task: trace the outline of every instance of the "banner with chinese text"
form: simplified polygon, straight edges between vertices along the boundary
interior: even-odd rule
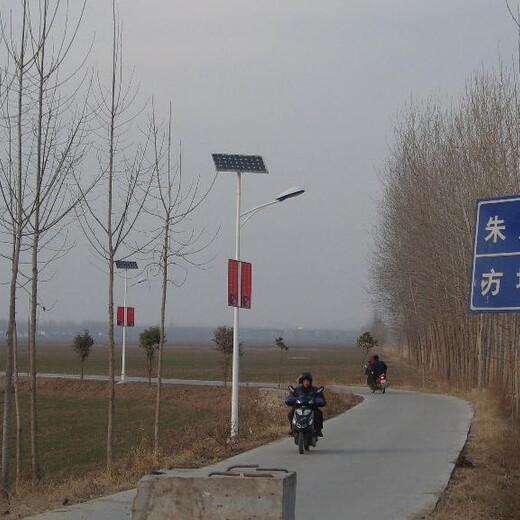
[[[238,261],[230,259],[228,262],[228,306],[238,306]]]
[[[251,309],[252,281],[252,264],[248,262],[238,262],[240,261],[230,259],[228,262],[228,306],[241,307],[247,309]],[[240,293],[240,301],[239,298],[239,291]]]
[[[243,308],[250,309],[251,307],[252,279],[252,267],[251,263],[245,262],[241,262],[241,307]]]

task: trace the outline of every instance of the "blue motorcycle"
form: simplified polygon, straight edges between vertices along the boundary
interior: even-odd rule
[[[299,453],[302,454],[311,447],[315,447],[318,440],[314,418],[316,406],[323,400],[320,396],[324,389],[323,387],[319,387],[313,395],[305,396],[294,396],[292,403],[295,412],[292,421],[292,433],[296,445],[298,445]],[[295,394],[295,388],[289,385],[289,389],[292,394]]]

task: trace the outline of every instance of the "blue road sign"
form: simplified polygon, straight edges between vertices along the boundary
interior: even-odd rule
[[[520,195],[514,196],[477,200],[473,263],[470,293],[470,301],[469,310],[474,313],[491,312],[520,312]]]

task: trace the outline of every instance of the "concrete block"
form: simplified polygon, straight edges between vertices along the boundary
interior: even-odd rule
[[[146,476],[139,482],[132,510],[132,520],[295,520],[296,473],[278,469],[265,469],[255,467],[231,467],[225,472],[210,473],[206,470],[173,470]]]

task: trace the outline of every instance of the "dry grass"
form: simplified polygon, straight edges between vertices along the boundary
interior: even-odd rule
[[[56,467],[54,473],[47,472],[44,479],[36,485],[24,480],[14,490],[9,503],[1,504],[0,515],[7,519],[21,518],[51,509],[55,509],[64,504],[72,504],[134,487],[142,476],[154,469],[178,467],[199,467],[221,460],[280,438],[286,435],[288,425],[283,398],[287,393],[283,390],[275,390],[244,388],[241,392],[241,431],[238,441],[230,444],[228,440],[230,399],[230,388],[178,387],[164,387],[164,404],[184,402],[192,413],[186,412],[181,421],[167,423],[163,430],[162,444],[163,450],[158,460],[154,460],[151,448],[153,421],[145,428],[136,422],[134,416],[122,414],[121,419],[129,422],[120,425],[134,441],[124,454],[121,449],[113,470],[110,476],[104,469],[104,449],[100,450],[102,455],[82,468],[71,466],[70,461],[82,458],[80,451],[87,449],[91,440],[89,435],[75,439],[67,449],[77,449],[77,456],[71,455],[70,450],[61,463],[65,468]],[[102,404],[102,413],[105,413],[106,384],[97,382],[61,381],[43,381],[40,386],[39,394],[42,399],[49,398],[53,401],[68,399],[73,404],[81,400],[92,400]],[[154,387],[132,385],[117,385],[117,398],[121,407],[126,401],[132,408],[137,401],[146,410],[145,403],[153,410],[154,403]],[[335,394],[327,392],[328,405],[324,410],[326,419],[346,410],[359,402],[359,398],[351,395]],[[56,416],[50,416],[49,420],[56,428]],[[86,414],[93,414],[93,408],[86,408]],[[57,445],[55,453],[60,452]]]
[[[402,388],[421,389],[430,392],[439,392],[448,393],[470,401],[474,408],[474,417],[465,448],[460,458],[448,487],[441,497],[434,512],[424,518],[428,520],[518,520],[520,516],[520,424],[511,421],[508,413],[507,406],[500,390],[464,392],[453,388],[434,374],[426,373],[411,366],[399,355],[397,349],[385,347],[384,354],[392,369],[392,381]]]
[[[427,518],[431,520],[451,520],[455,519],[474,520],[514,520],[520,518],[520,456],[519,425],[513,423],[505,417],[503,405],[496,393],[482,391],[460,396],[468,398],[474,404],[475,414],[468,440],[448,488],[441,498],[434,513]]]

